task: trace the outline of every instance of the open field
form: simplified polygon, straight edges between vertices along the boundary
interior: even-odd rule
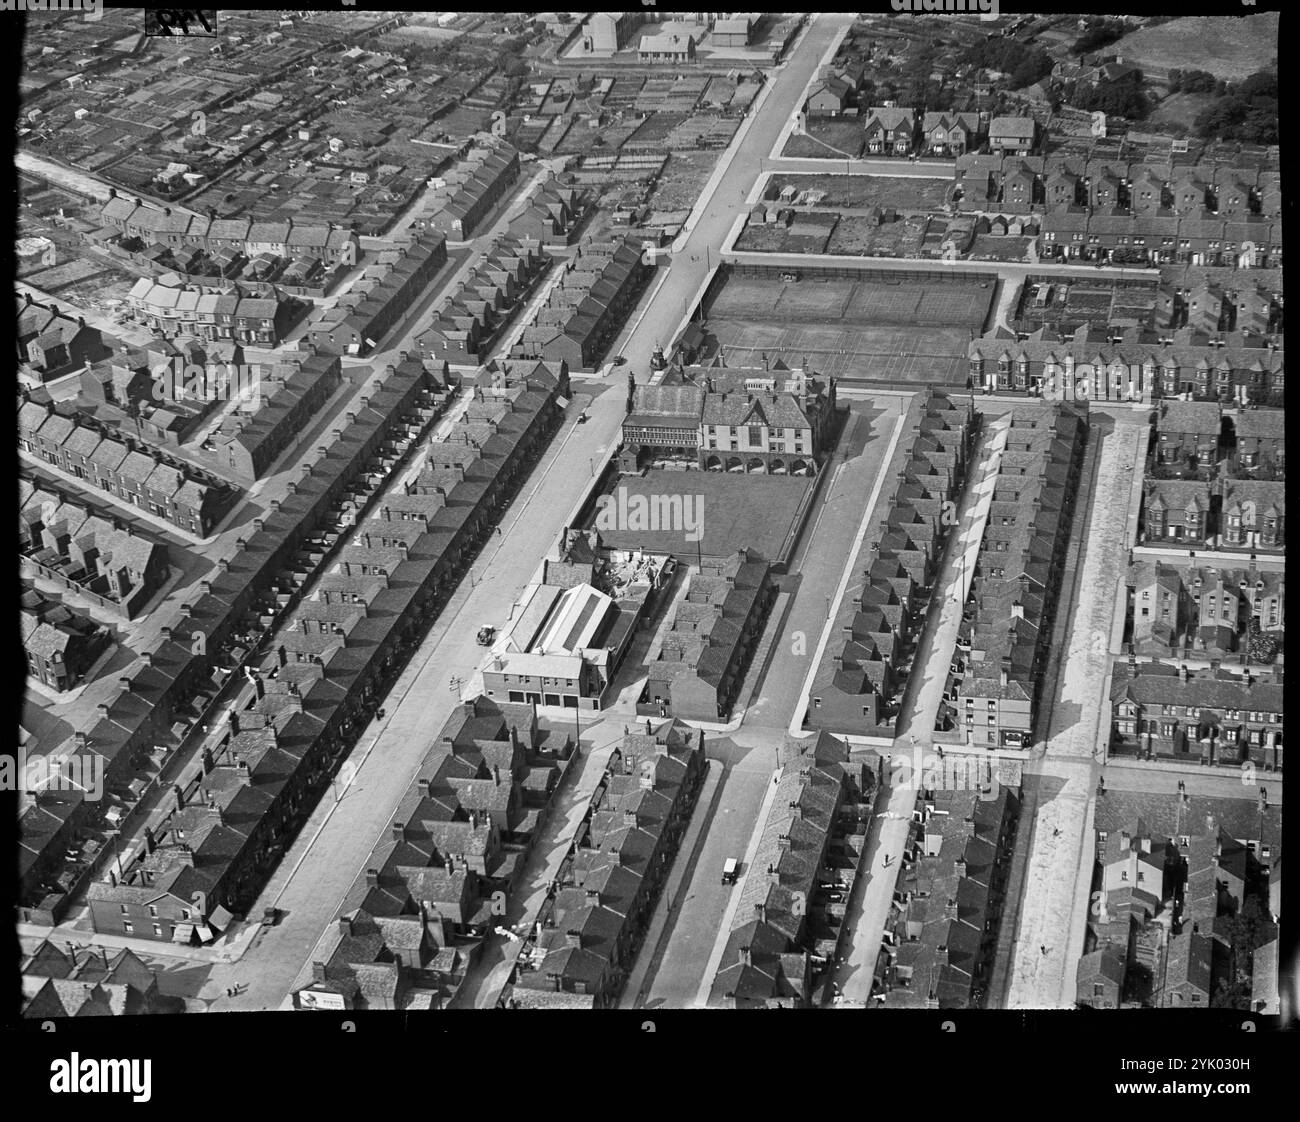
[[[782,152],[784,157],[819,158],[833,159],[860,156],[864,145],[863,126],[860,120],[839,118],[814,118],[807,120],[807,136],[792,134]]]
[[[614,490],[625,489],[629,504],[637,496],[699,496],[703,506],[694,504],[703,534],[698,544],[701,554],[713,557],[725,556],[749,546],[771,561],[779,558],[811,479],[802,477],[690,470],[686,471],[652,470],[641,476],[620,477]],[[622,528],[601,530],[602,545],[616,549],[632,548],[671,553],[694,564],[698,543],[687,539],[684,529],[633,530]]]
[[[951,186],[951,179],[903,176],[849,175],[819,174],[815,176],[805,175],[774,175],[769,184],[778,191],[789,185],[797,191],[815,190],[823,193],[817,205],[834,207],[867,208],[872,206],[889,207],[902,211],[928,212],[942,209]]]
[[[966,384],[969,331],[962,328],[883,326],[873,327],[802,324],[795,326],[709,319],[709,337],[725,355],[728,367],[761,366],[765,356],[769,364],[779,359],[792,368],[806,362],[816,372],[842,380],[863,380],[903,384],[938,384],[961,387]]]
[[[838,223],[826,247],[828,254],[882,257],[909,257],[918,255],[922,248],[929,219],[912,217],[878,225],[868,218],[857,216],[844,216]]]
[[[914,330],[919,325],[958,328],[965,346],[971,328],[982,329],[994,292],[977,284],[884,283],[846,279],[807,279],[794,283],[750,277],[731,277],[708,307],[708,320],[747,320],[754,324],[809,322],[826,323],[841,322],[871,328],[889,324]]]
[[[684,156],[672,155],[652,194],[651,205],[655,210],[691,210],[718,161],[718,152],[704,152]]]
[[[1170,96],[1162,101],[1146,120],[1145,125],[1154,128],[1176,128],[1186,131],[1190,131],[1198,114],[1214,100],[1211,94],[1179,93]]]
[[[1108,49],[1141,69],[1202,69],[1224,80],[1239,80],[1268,65],[1278,54],[1279,14],[1270,12],[1238,17],[1184,17],[1150,28],[1145,28],[1124,37]]]

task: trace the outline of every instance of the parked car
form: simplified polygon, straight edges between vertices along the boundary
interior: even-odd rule
[[[480,646],[488,646],[493,642],[496,632],[495,628],[488,625],[484,625],[477,631],[477,641]]]
[[[739,863],[737,859],[730,857],[725,860],[722,873],[721,882],[724,885],[733,885],[737,882],[739,870]]]

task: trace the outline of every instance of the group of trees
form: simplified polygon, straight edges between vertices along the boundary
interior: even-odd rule
[[[1225,93],[1218,97],[1197,116],[1194,126],[1198,135],[1204,138],[1231,139],[1248,143],[1275,144],[1279,142],[1279,90],[1276,72],[1265,70],[1253,74],[1237,84],[1228,86]]]
[[[1050,75],[1054,65],[1051,56],[1039,47],[1029,46],[1014,39],[1001,37],[988,37],[972,44],[965,53],[964,60],[972,65],[1008,74],[1011,88],[1016,89],[1026,87]]]
[[[1076,55],[1082,55],[1114,42],[1124,36],[1125,30],[1123,22],[1102,17],[1093,17],[1087,21],[1087,28],[1071,47],[1071,52]]]
[[[1080,82],[1067,92],[1066,101],[1076,108],[1087,111],[1100,111],[1110,116],[1118,116],[1133,120],[1143,119],[1150,110],[1150,103],[1143,89],[1143,77],[1141,71],[1134,71],[1117,81],[1095,84]]]
[[[1227,92],[1227,84],[1224,80],[1215,78],[1214,74],[1201,70],[1185,70],[1173,69],[1169,71],[1168,88],[1170,93],[1212,93],[1221,96]]]

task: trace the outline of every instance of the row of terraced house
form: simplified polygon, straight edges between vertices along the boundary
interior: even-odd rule
[[[912,408],[919,410],[896,457],[905,465],[892,481],[886,479],[877,503],[878,514],[865,537],[851,598],[841,604],[834,631],[813,680],[807,722],[811,727],[842,734],[892,736],[895,700],[905,681],[902,665],[924,619],[931,589],[953,519],[949,517],[961,495],[977,433],[977,416],[970,401],[960,408],[942,392],[933,390]]]
[[[518,885],[527,857],[547,820],[553,797],[577,747],[570,735],[539,726],[534,706],[493,702],[480,696],[458,706],[433,742],[386,829],[345,898],[336,925],[313,951],[310,977],[292,992],[295,1009],[444,1009],[458,991],[493,925],[500,922],[500,904]]]
[[[495,240],[473,273],[462,280],[455,291],[443,297],[428,329],[415,340],[421,354],[434,361],[460,365],[479,365],[485,358],[488,349],[538,278],[552,263],[538,241],[528,238],[503,237]]]
[[[207,538],[236,497],[238,490],[190,467],[173,465],[160,450],[141,448],[135,437],[114,437],[106,426],[83,420],[80,414],[55,405],[52,401],[38,402],[24,396],[18,411],[19,449],[129,504],[148,511],[196,537]]]
[[[166,285],[141,277],[127,295],[127,314],[130,319],[168,338],[184,333],[206,341],[229,341],[245,345],[275,346],[280,344],[304,307],[300,302],[285,299],[278,291],[268,296],[245,296],[237,286]]]
[[[431,445],[428,471],[406,495],[384,495],[344,541],[309,594],[289,601],[285,618],[265,639],[252,699],[216,752],[208,754],[189,791],[177,784],[175,813],[147,838],[146,850],[124,864],[122,877],[93,883],[89,898],[96,931],[183,942],[206,936],[194,917],[191,893],[202,890],[209,907],[242,912],[274,866],[302,816],[308,812],[366,713],[404,664],[516,488],[558,426],[562,411],[556,400],[567,393],[567,372],[553,373],[540,364],[498,385],[485,376],[488,417],[472,415],[458,422],[448,443]]]
[[[349,290],[310,327],[307,337],[319,353],[359,356],[370,352],[403,317],[424,292],[434,276],[447,260],[446,240],[441,234],[425,233],[392,249],[382,251]]]
[[[661,636],[657,657],[648,663],[648,679],[638,713],[707,721],[728,720],[776,593],[770,564],[752,550],[742,550],[726,558],[702,558],[699,569],[690,575],[684,596],[677,602],[671,623]]]
[[[959,678],[950,683],[951,715],[968,744],[994,749],[1030,747],[1047,663],[1074,502],[1079,491],[1088,420],[1084,413],[1070,404],[1027,403],[1014,405],[1004,417],[1010,421],[959,633],[956,656]]]
[[[845,742],[820,731],[808,738],[787,737],[783,749],[789,758],[774,781],[775,790],[740,891],[742,896],[731,918],[731,928],[710,985],[708,1006],[729,1009],[785,1009],[813,1007],[821,973],[843,951],[848,925],[846,896],[852,887],[866,844],[867,819],[876,780],[861,759],[853,760]]]
[[[499,141],[472,147],[456,165],[434,181],[434,190],[425,202],[427,225],[451,240],[467,241],[482,221],[493,209],[520,175],[519,153],[509,145]]]
[[[918,792],[907,843],[899,866],[883,948],[883,961],[877,967],[873,996],[881,1008],[965,1009],[982,1007],[991,977],[1018,818],[1019,797],[1009,787],[1001,786],[995,791],[934,790]]]
[[[707,771],[702,733],[671,719],[626,732],[613,753],[585,811],[575,839],[562,862],[516,968],[508,1005],[525,1008],[609,1008],[618,1001],[652,918],[655,904],[675,858]]]
[[[294,591],[324,558],[323,530],[351,500],[361,482],[392,461],[399,440],[412,438],[436,418],[443,384],[418,362],[407,361],[386,370],[378,387],[317,462],[306,467],[282,500],[271,500],[231,558],[184,603],[180,622],[161,629],[160,643],[140,656],[141,665],[119,679],[120,692],[87,730],[76,731],[59,749],[59,753],[94,754],[103,760],[106,798],[97,802],[48,788],[33,796],[21,815],[19,918],[25,922],[57,923],[73,891],[90,870],[65,861],[66,849],[84,826],[103,820],[121,823],[137,804],[163,762],[186,737],[257,642],[294,600]],[[322,683],[323,708],[314,705],[329,733],[313,756],[316,770],[340,748],[338,737],[352,729],[364,706],[355,694],[368,686],[359,673],[340,667],[332,682]],[[310,767],[293,779],[294,791],[306,783]],[[294,730],[302,729],[306,717],[298,716]]]
[[[576,372],[592,372],[638,299],[654,266],[646,264],[639,242],[632,238],[604,241],[588,238],[580,244],[561,277],[512,348],[510,358],[563,362]]]
[[[1273,339],[1233,332],[1209,334],[1184,327],[1165,332],[1132,327],[1120,329],[1102,328],[1084,323],[1068,337],[1046,326],[1020,337],[1003,327],[968,344],[970,386],[987,391],[1053,395],[1062,400],[1148,401],[1176,397],[1216,398],[1235,404],[1280,404],[1284,396],[1284,353]]]
[[[19,482],[19,547],[24,572],[53,582],[128,620],[137,616],[169,578],[167,548],[101,515],[53,487],[22,476]]]

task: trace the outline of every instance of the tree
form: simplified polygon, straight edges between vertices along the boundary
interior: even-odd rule
[[[1101,19],[1095,19],[1090,22],[1088,29],[1072,44],[1071,52],[1076,55],[1082,55],[1116,41],[1124,35],[1124,28],[1121,22]]]
[[[1072,106],[1087,111],[1101,111],[1110,116],[1119,116],[1131,119],[1141,119],[1149,112],[1149,103],[1143,90],[1141,72],[1135,71],[1118,81],[1097,85],[1081,82],[1073,92]]]
[[[1231,138],[1248,143],[1275,144],[1279,139],[1279,104],[1277,76],[1275,72],[1261,70],[1219,94],[1220,82],[1215,83],[1216,99],[1197,116],[1195,126],[1198,135],[1205,138]]]
[[[1275,633],[1261,631],[1258,618],[1252,618],[1249,631],[1248,654],[1251,661],[1260,664],[1270,664],[1275,660],[1279,646],[1278,638]]]

